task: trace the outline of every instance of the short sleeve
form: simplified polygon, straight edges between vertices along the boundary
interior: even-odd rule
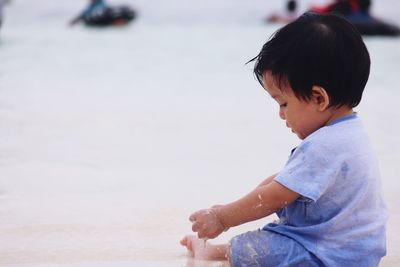
[[[338,163],[329,159],[329,155],[325,154],[327,150],[319,142],[307,141],[304,140],[293,152],[289,158],[285,166],[275,179],[275,181],[281,184],[291,190],[298,193],[304,197],[312,200],[313,201],[317,201],[320,197],[335,180],[337,169],[335,166]]]

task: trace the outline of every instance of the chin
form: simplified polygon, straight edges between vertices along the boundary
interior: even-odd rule
[[[302,140],[303,140],[307,137],[305,136],[295,132],[292,133],[295,133],[298,138]]]

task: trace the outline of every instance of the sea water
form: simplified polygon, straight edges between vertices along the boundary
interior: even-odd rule
[[[281,2],[255,1],[125,1],[139,10],[139,19],[127,27],[99,29],[67,26],[67,22],[84,7],[86,1],[14,0],[5,10],[5,19],[0,37],[0,266],[9,266],[218,266],[222,264],[190,260],[179,243],[181,237],[191,232],[188,216],[193,211],[234,200],[251,190],[263,179],[282,168],[290,150],[299,142],[278,117],[278,108],[258,84],[247,61],[256,55],[263,44],[280,25],[265,25],[262,20],[267,14],[282,7]],[[371,76],[361,105],[357,109],[367,127],[380,160],[385,197],[390,211],[388,230],[388,254],[382,266],[395,266],[400,263],[399,199],[397,195],[399,167],[399,95],[400,38],[364,38],[372,57]],[[382,0],[374,4],[374,12],[398,23],[399,1]],[[238,233],[260,227],[274,218],[268,218],[246,225],[231,229],[214,242],[224,242]]]

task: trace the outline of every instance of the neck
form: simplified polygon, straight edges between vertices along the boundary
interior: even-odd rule
[[[326,125],[327,125],[336,120],[342,117],[353,114],[354,113],[353,109],[346,106],[344,106],[337,108],[333,108],[332,112],[329,117],[325,124]]]

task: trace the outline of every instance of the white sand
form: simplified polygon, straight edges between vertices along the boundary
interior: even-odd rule
[[[6,22],[0,36],[0,266],[113,266],[218,266],[222,264],[192,261],[186,257],[185,250],[179,246],[179,239],[190,231],[189,214],[196,209],[232,200],[251,190],[262,178],[282,168],[290,149],[299,142],[278,117],[276,105],[263,91],[252,76],[251,66],[244,66],[245,62],[257,53],[266,39],[276,28],[259,23],[268,7],[260,10],[261,1],[220,1],[212,8],[213,0],[206,3],[174,1],[169,6],[162,1],[134,1],[142,12],[137,24],[121,29],[92,30],[81,27],[70,29],[64,23],[84,5],[81,1],[16,0],[6,10]],[[373,62],[371,77],[362,103],[358,110],[368,128],[380,159],[385,193],[391,216],[388,227],[388,255],[381,266],[396,266],[400,264],[400,201],[397,193],[400,183],[397,177],[400,172],[399,111],[398,106],[399,96],[400,39],[368,38],[367,42]],[[399,1],[380,0],[375,6],[376,14],[387,12],[392,20],[398,19],[393,12]],[[227,231],[218,241],[223,242],[240,232],[262,226],[271,218]],[[280,4],[273,3],[268,8],[279,8]]]

